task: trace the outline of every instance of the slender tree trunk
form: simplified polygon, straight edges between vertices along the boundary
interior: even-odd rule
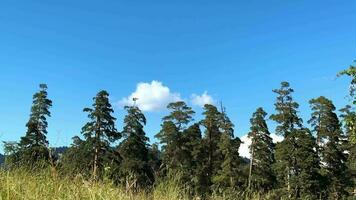
[[[98,157],[100,145],[100,123],[98,122],[96,126],[95,137],[96,141],[94,142],[96,143],[95,146],[94,158],[93,169],[93,179],[96,180],[97,180],[98,161]],[[100,119],[97,120],[100,121]]]
[[[98,158],[98,148],[96,145],[95,150],[94,158],[93,171],[93,179],[96,180],[97,180],[97,172]]]
[[[248,188],[250,191],[251,187],[252,173],[253,162],[254,158],[254,149],[252,148],[251,156],[250,163],[249,175],[248,184]]]
[[[212,150],[212,138],[211,127],[211,123],[209,123],[209,126],[210,130],[208,130],[209,132],[208,136],[209,135],[208,141],[209,139],[209,149],[208,164],[209,169],[208,174],[209,179],[210,179],[212,174],[213,174],[212,171],[212,153],[213,155]]]

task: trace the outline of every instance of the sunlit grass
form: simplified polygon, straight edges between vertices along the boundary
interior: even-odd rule
[[[84,179],[80,176],[73,178],[59,176],[51,170],[40,171],[36,172],[30,172],[26,170],[18,170],[8,171],[0,170],[0,200],[82,200],[184,200],[193,199],[186,196],[180,189],[178,185],[173,182],[163,182],[155,186],[151,192],[139,192],[134,194],[126,193],[125,189],[109,182],[91,182]],[[249,195],[242,193],[237,193],[232,196],[224,195],[222,196],[214,195],[208,199],[218,200],[235,199],[247,200],[270,199],[267,194],[263,199],[259,194]]]
[[[1,171],[0,174],[0,199],[5,200],[9,199],[14,200],[20,199],[39,200],[51,199],[66,200],[81,200],[120,199],[124,200],[139,199],[152,199],[144,193],[140,193],[135,195],[128,194],[121,188],[109,183],[94,183],[86,181],[79,176],[73,179],[53,176],[49,173],[44,172],[32,173],[22,170],[18,170],[9,172]]]

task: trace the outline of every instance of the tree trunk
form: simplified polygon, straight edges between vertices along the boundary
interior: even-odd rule
[[[254,156],[254,149],[252,148],[251,156],[250,163],[249,175],[248,184],[248,189],[250,190],[251,189],[251,185],[252,173],[253,162]]]
[[[94,163],[93,166],[93,179],[96,180],[97,180],[97,172],[98,158],[98,147],[95,147]]]
[[[99,155],[100,141],[100,124],[98,123],[96,124],[95,139],[96,139],[95,144],[94,156],[93,171],[93,179],[96,180],[97,180],[98,168],[98,159]],[[100,119],[97,120],[100,121]]]
[[[97,119],[98,122],[96,123],[95,140],[96,138],[95,145],[94,159],[93,168],[93,179],[96,180],[97,180],[98,161],[98,157],[100,146],[100,125],[99,121],[100,123],[100,118]]]

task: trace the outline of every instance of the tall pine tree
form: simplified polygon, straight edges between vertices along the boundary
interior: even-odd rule
[[[161,131],[154,137],[159,139],[162,146],[163,156],[163,160],[167,173],[176,176],[178,172],[182,172],[184,166],[184,162],[188,162],[186,160],[190,158],[186,154],[183,148],[185,142],[184,139],[184,132],[188,123],[192,121],[192,116],[194,113],[194,111],[182,101],[175,102],[171,103],[166,107],[171,111],[169,115],[164,117]]]
[[[281,88],[273,91],[278,94],[276,103],[275,104],[275,108],[278,114],[273,114],[270,118],[278,123],[276,130],[277,134],[284,136],[284,140],[280,143],[277,144],[275,158],[276,158],[275,171],[281,187],[286,189],[289,198],[299,198],[303,197],[310,198],[315,198],[307,195],[317,195],[318,182],[319,178],[318,173],[318,157],[315,150],[316,146],[315,140],[308,129],[302,128],[302,119],[297,115],[298,111],[297,110],[299,106],[293,99],[291,95],[294,91],[290,86],[288,82],[281,82]]]
[[[275,160],[274,157],[275,146],[269,132],[267,124],[265,118],[268,114],[262,108],[258,108],[250,120],[251,126],[248,136],[251,140],[251,145],[249,146],[251,158],[250,159],[249,184],[248,185],[250,190],[265,191],[273,188],[276,180],[273,171],[272,166]]]
[[[221,106],[221,112],[219,117],[220,119],[218,127],[219,127],[221,134],[220,139],[218,143],[218,148],[216,153],[221,154],[221,160],[219,168],[217,170],[216,174],[213,175],[213,183],[214,189],[220,192],[232,192],[237,189],[237,187],[242,185],[243,181],[241,178],[240,160],[239,153],[239,149],[241,141],[238,137],[234,138],[234,126],[233,124],[227,115],[223,106]]]
[[[282,187],[282,189],[287,189],[287,194],[289,199],[315,199],[320,198],[320,187],[319,160],[316,150],[317,147],[315,139],[309,130],[304,128],[294,130],[287,139],[286,137],[281,143],[277,143],[275,156],[276,162],[274,167],[278,180]]]
[[[146,119],[144,115],[138,107],[134,105],[135,106],[126,106],[125,108],[128,113],[125,117],[124,122],[124,127],[122,132],[124,139],[118,148],[122,159],[122,163],[120,168],[121,176],[123,179],[122,181],[125,185],[127,191],[135,191],[146,186],[153,184],[154,180],[153,170],[150,166],[148,142],[149,140],[145,133],[143,128],[146,124]]]
[[[92,171],[92,176],[94,180],[97,180],[102,173],[104,168],[103,159],[111,149],[110,144],[116,141],[121,137],[121,133],[119,133],[115,127],[115,122],[116,118],[112,116],[113,110],[111,105],[109,101],[109,94],[103,90],[98,93],[94,98],[93,108],[84,108],[83,111],[88,113],[88,118],[91,120],[85,124],[82,129],[82,133],[84,136],[87,142],[93,146]]]
[[[186,156],[185,163],[183,166],[184,173],[188,175],[183,178],[184,183],[184,187],[189,189],[188,193],[192,195],[199,196],[204,198],[208,193],[210,188],[210,179],[205,175],[208,173],[206,163],[207,150],[203,139],[202,138],[202,134],[199,123],[195,123],[188,128],[184,130],[183,139],[183,143],[184,155]]]
[[[335,112],[335,108],[336,109],[331,100],[330,100],[322,96],[315,99],[310,100],[312,111],[311,118],[308,122],[310,123],[313,128],[313,132],[316,134],[319,153],[321,160],[323,172],[324,172],[327,179],[327,183],[328,193],[329,199],[341,199],[347,195],[346,188],[348,184],[350,184],[349,176],[346,164],[347,155],[344,153],[345,149],[343,144],[345,140],[345,137],[342,131],[340,122]]]
[[[287,155],[290,154],[293,149],[292,147],[288,147],[287,144],[293,144],[294,137],[288,137],[295,132],[295,128],[301,127],[302,121],[297,115],[299,104],[293,101],[291,94],[295,91],[289,86],[291,85],[287,82],[282,82],[280,88],[272,91],[278,95],[276,100],[275,107],[277,114],[271,114],[270,119],[274,120],[278,124],[276,128],[276,133],[284,137],[284,145],[280,145],[283,149],[280,148],[283,153]],[[280,164],[280,165],[285,167],[284,171],[279,171],[279,176],[282,181],[286,186],[289,193],[291,189],[290,179],[292,171],[291,160],[277,160]]]
[[[277,114],[273,114],[270,116],[270,120],[271,119],[278,123],[278,125],[276,128],[276,133],[282,136],[287,137],[291,133],[297,128],[300,128],[302,125],[302,119],[298,117],[297,113],[298,113],[297,109],[299,108],[299,104],[297,102],[293,101],[293,99],[291,95],[294,91],[290,86],[291,85],[287,82],[282,82],[281,84],[281,88],[272,91],[278,95],[276,100],[275,107]]]
[[[215,106],[210,104],[204,105],[204,110],[203,115],[206,117],[200,122],[205,129],[205,132],[203,140],[207,154],[204,163],[204,167],[206,170],[206,175],[210,182],[209,185],[211,185],[213,180],[212,180],[215,175],[217,175],[218,171],[222,164],[223,158],[221,153],[219,150],[219,143],[221,136],[220,126],[221,118],[221,114]]]
[[[49,110],[52,105],[52,101],[48,97],[47,88],[47,84],[39,84],[40,91],[33,95],[33,105],[32,103],[30,118],[26,125],[27,129],[26,135],[23,138],[22,136],[19,144],[20,156],[22,160],[28,164],[35,163],[40,160],[48,160],[49,156],[48,142],[46,137],[47,133],[47,129],[48,125],[47,118],[51,116],[51,114]]]
[[[178,101],[176,102],[175,102],[168,104],[167,108],[171,111],[169,115],[164,117],[163,120],[164,121],[172,121],[177,127],[180,130],[184,129],[187,124],[193,120],[192,116],[195,114],[191,107],[187,106],[185,102],[183,101]]]

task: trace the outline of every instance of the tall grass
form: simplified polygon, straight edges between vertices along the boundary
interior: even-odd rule
[[[73,179],[61,177],[52,176],[50,172],[41,172],[35,173],[24,170],[7,171],[0,171],[0,200],[21,200],[25,199],[32,200],[97,200],[118,199],[122,200],[145,199],[151,199],[145,193],[141,193],[134,195],[130,194],[126,194],[124,190],[109,183],[95,183],[89,182],[80,177],[79,176]]]
[[[192,199],[187,196],[181,191],[179,186],[172,181],[162,182],[155,186],[151,192],[139,192],[135,194],[126,193],[124,189],[117,186],[109,182],[90,182],[79,176],[72,178],[58,176],[50,170],[43,170],[36,172],[18,169],[19,170],[5,171],[0,169],[0,200],[82,200],[188,200]],[[242,192],[229,195],[214,195],[208,199],[224,200],[228,199],[245,200],[249,199],[253,200],[266,199],[274,199],[267,195],[263,198],[257,194],[247,195]]]

